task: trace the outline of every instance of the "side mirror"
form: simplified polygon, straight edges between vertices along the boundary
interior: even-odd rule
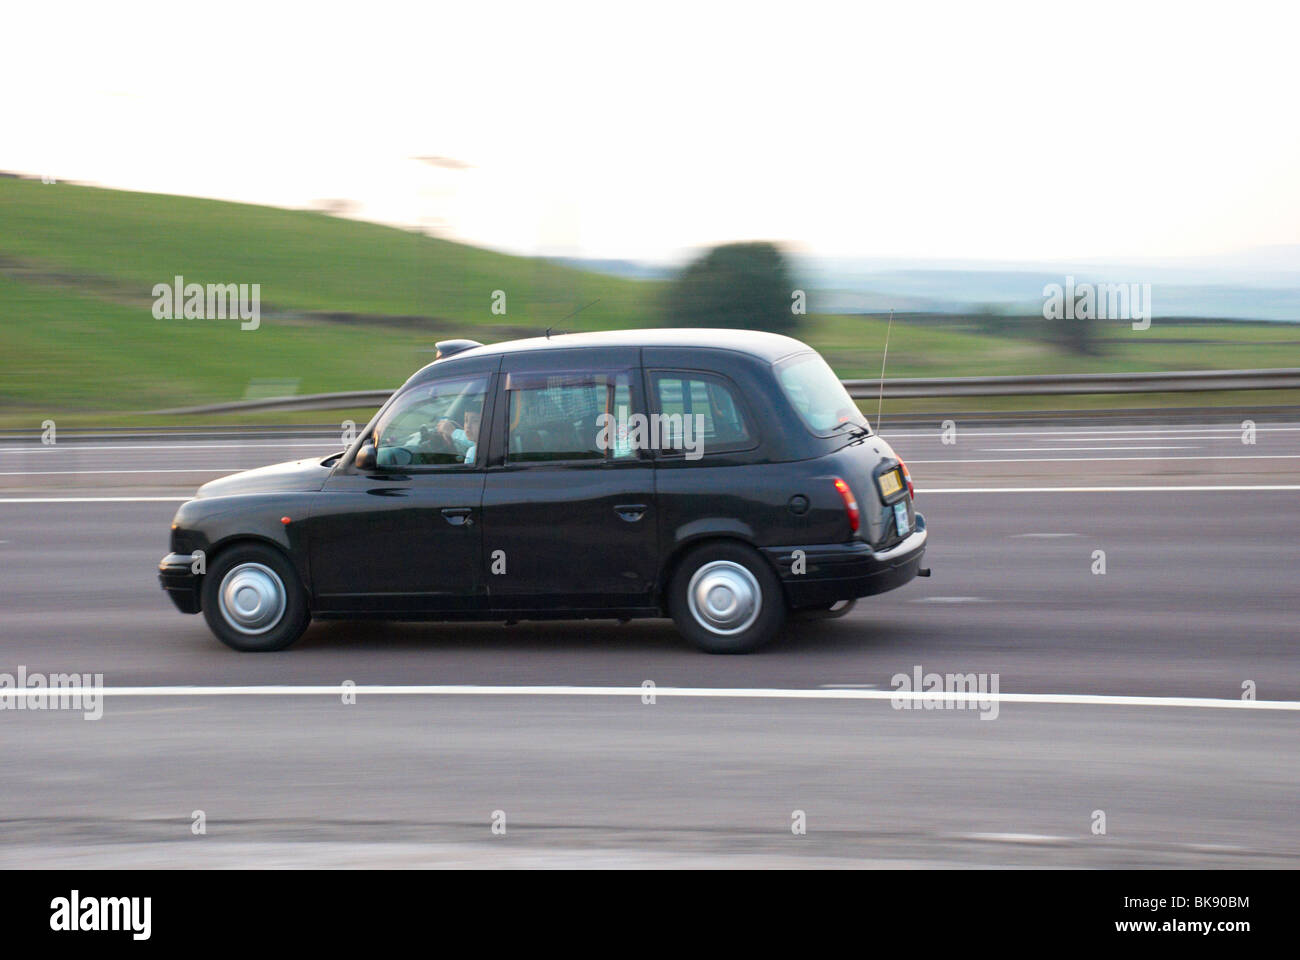
[[[377,462],[377,452],[373,441],[368,439],[359,449],[355,458],[355,465],[358,470],[366,471],[375,470]]]

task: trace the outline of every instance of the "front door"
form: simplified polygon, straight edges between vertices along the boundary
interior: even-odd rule
[[[480,426],[489,415],[494,373],[485,370],[417,384],[396,398],[375,424],[372,434],[377,450],[377,467],[364,473],[353,468],[336,470],[315,501],[310,522],[311,576],[316,609],[326,612],[436,613],[478,609],[483,600],[481,511],[486,453],[479,449]]]

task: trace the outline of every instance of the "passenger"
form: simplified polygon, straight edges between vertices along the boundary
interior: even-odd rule
[[[480,412],[467,410],[463,413],[464,427],[457,427],[453,421],[446,419],[439,421],[436,428],[439,434],[456,449],[458,455],[464,463],[472,464],[476,456],[480,422]]]

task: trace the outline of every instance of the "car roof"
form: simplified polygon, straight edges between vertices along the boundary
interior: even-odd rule
[[[771,362],[793,354],[812,350],[805,343],[787,336],[759,331],[713,328],[653,328],[567,334],[553,333],[548,337],[537,337],[491,344],[463,350],[435,363],[448,363],[460,359],[539,350],[613,347],[623,346],[707,348],[723,349],[750,354]]]

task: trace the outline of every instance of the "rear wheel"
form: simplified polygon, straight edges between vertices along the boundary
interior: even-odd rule
[[[277,550],[261,544],[240,544],[223,551],[205,574],[202,587],[202,610],[210,629],[223,642],[234,649],[251,652],[283,650],[300,637],[311,620],[306,595],[292,566]]]
[[[700,546],[686,555],[676,569],[669,587],[669,610],[680,632],[702,650],[711,653],[748,653],[775,638],[784,623],[786,610],[782,589],[776,574],[754,549],[736,542],[715,542]]]

